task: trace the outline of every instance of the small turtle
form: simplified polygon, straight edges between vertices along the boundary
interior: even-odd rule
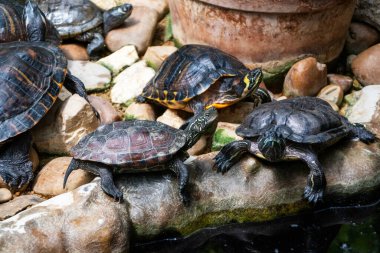
[[[215,158],[215,166],[218,172],[226,172],[237,162],[238,162],[245,153],[249,153],[272,162],[300,159],[306,163],[310,169],[306,187],[304,193],[304,197],[310,202],[316,203],[322,199],[326,182],[322,166],[318,160],[316,153],[325,148],[334,144],[345,137],[357,137],[362,141],[366,143],[373,142],[375,138],[374,134],[368,131],[360,124],[352,124],[344,117],[335,112],[328,103],[318,98],[312,97],[299,97],[288,99],[260,105],[246,117],[242,124],[236,130],[236,134],[244,138],[243,140],[231,142],[222,148]]]
[[[117,122],[99,127],[97,130],[81,139],[78,144],[71,149],[71,153],[73,158],[66,172],[64,179],[64,187],[69,176],[72,171],[79,168],[89,171],[101,177],[101,187],[106,193],[119,200],[122,199],[122,192],[114,185],[112,173],[144,172],[148,171],[171,170],[178,174],[179,180],[179,192],[184,203],[188,203],[188,198],[185,193],[185,188],[188,181],[188,174],[187,169],[183,162],[189,157],[186,151],[198,141],[202,134],[213,130],[217,117],[217,112],[215,108],[211,108],[200,113],[190,121],[185,130],[177,129],[156,121],[134,120]]]
[[[43,33],[40,32],[45,23],[40,23],[39,26],[31,26],[30,33],[34,35],[32,42],[22,41],[4,43],[0,43],[0,175],[12,188],[16,186],[20,187],[29,182],[32,178],[32,167],[29,157],[29,150],[31,143],[31,139],[28,130],[35,126],[53,105],[63,85],[72,93],[77,93],[88,101],[85,89],[83,83],[78,79],[70,74],[67,69],[67,61],[62,51],[56,46],[50,43],[37,40],[43,38]]]
[[[223,108],[231,105],[239,101],[257,90],[262,80],[263,76],[261,69],[248,70],[238,59],[218,49],[209,46],[199,45],[185,45],[165,59],[155,76],[146,85],[141,95],[137,97],[136,102],[153,101],[169,108],[185,110],[196,114],[210,107]]]
[[[122,25],[125,19],[129,17],[132,11],[132,5],[127,3],[113,8],[107,11],[103,12],[94,4],[88,0],[36,0],[40,8],[54,25],[58,31],[62,39],[68,39],[72,38],[81,42],[89,42],[87,49],[88,54],[92,57],[96,56],[97,53],[105,47],[104,38],[103,36],[113,29]]]
[[[21,41],[47,41],[56,44],[60,44],[60,38],[57,31],[49,20],[47,20],[45,16],[35,3],[31,1],[26,2],[25,7],[14,1],[6,0],[0,0],[0,43],[23,40]],[[47,25],[40,25],[43,23]]]

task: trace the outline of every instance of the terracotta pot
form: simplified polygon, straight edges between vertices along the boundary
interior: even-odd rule
[[[314,55],[322,62],[328,62],[337,57],[343,48],[348,29],[355,6],[356,0],[244,0],[168,0],[171,11],[174,37],[181,44],[188,44],[192,43],[212,45],[232,54],[251,67],[259,65],[265,69],[269,70],[300,58],[304,55]]]

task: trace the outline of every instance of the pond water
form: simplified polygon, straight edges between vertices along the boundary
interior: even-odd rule
[[[380,199],[367,204],[326,207],[294,216],[282,218],[274,221],[259,223],[231,224],[216,228],[205,228],[185,238],[163,238],[157,241],[138,243],[133,247],[133,252],[183,252],[206,253],[240,253],[249,252],[253,253],[280,252],[316,252],[339,253],[380,253]]]

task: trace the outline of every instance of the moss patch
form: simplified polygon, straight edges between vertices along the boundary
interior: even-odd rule
[[[212,146],[212,151],[218,151],[224,146],[227,144],[232,142],[236,140],[235,139],[227,134],[227,131],[223,129],[217,129],[213,137]]]

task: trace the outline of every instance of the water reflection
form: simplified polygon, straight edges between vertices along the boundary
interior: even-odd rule
[[[369,204],[358,204],[346,206],[323,208],[296,216],[288,217],[269,222],[259,223],[232,224],[216,228],[207,228],[199,231],[185,238],[177,238],[163,239],[151,242],[138,243],[132,248],[132,252],[155,252],[159,253],[176,252],[213,253],[239,253],[250,252],[254,253],[269,252],[317,252],[340,253],[380,253],[380,199]]]

